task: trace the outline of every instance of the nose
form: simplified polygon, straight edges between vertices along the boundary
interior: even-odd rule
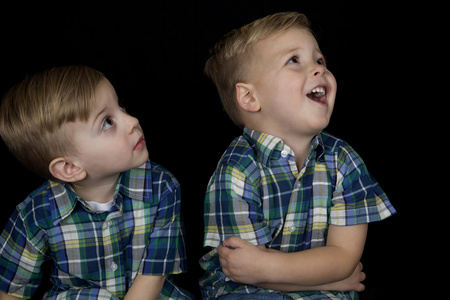
[[[139,125],[139,120],[136,118],[128,114],[126,115],[127,121],[127,123],[128,133],[131,134],[134,132],[135,128],[137,128]]]
[[[322,65],[316,64],[313,69],[313,75],[316,76],[323,76],[325,73],[325,67]]]

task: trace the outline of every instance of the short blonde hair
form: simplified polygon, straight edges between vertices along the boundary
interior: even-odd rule
[[[295,12],[284,12],[267,16],[257,20],[238,29],[234,29],[223,37],[211,50],[211,57],[207,60],[204,71],[212,79],[216,86],[223,106],[226,112],[233,122],[240,127],[244,127],[244,123],[241,118],[236,98],[235,84],[239,82],[245,82],[250,74],[250,67],[252,58],[250,49],[259,41],[267,38],[274,34],[288,29],[292,27],[297,27],[304,28],[310,31],[310,23],[305,15]]]
[[[0,134],[10,151],[22,164],[35,173],[45,178],[55,180],[49,170],[49,164],[55,158],[75,152],[69,133],[61,128],[63,124],[79,120],[87,122],[91,110],[95,104],[94,96],[97,85],[105,77],[101,72],[85,66],[69,66],[67,67],[57,67],[27,77],[21,82],[10,89],[3,98],[0,108]]]

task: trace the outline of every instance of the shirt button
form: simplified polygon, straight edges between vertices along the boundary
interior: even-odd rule
[[[104,229],[109,229],[111,227],[112,223],[112,221],[108,220],[110,221],[106,221],[104,224]]]
[[[288,154],[288,152],[286,150],[282,150],[281,153],[281,155],[284,159]]]
[[[289,229],[290,232],[294,232],[296,229],[296,227],[294,226],[290,226]]]
[[[111,265],[111,267],[112,271],[113,271],[117,270],[118,266],[117,264],[113,262]]]

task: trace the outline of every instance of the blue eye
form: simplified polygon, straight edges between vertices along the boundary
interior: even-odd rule
[[[114,126],[114,121],[110,118],[109,117],[105,119],[102,126],[102,130],[104,131],[109,129]]]

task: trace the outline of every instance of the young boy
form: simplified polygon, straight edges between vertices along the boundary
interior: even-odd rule
[[[366,239],[367,223],[384,219],[396,213],[385,194],[368,172],[361,158],[348,144],[323,131],[329,122],[333,109],[337,85],[334,77],[326,67],[324,58],[310,29],[308,20],[304,15],[293,12],[274,14],[258,20],[228,34],[215,46],[213,54],[206,64],[205,71],[215,82],[224,108],[233,121],[244,130],[243,134],[232,142],[222,157],[208,185],[205,202],[205,230],[204,245],[215,248],[201,258],[200,264],[207,272],[200,284],[204,298],[237,299],[358,299],[357,292],[365,288],[360,282],[365,278],[360,261]]]
[[[46,260],[51,260],[51,273],[52,287],[44,299],[152,299],[168,297],[172,299],[187,299],[185,293],[171,282],[167,276],[185,271],[186,265],[183,230],[180,218],[180,186],[172,174],[149,160],[144,134],[138,120],[127,113],[119,104],[114,88],[102,73],[88,67],[74,66],[53,68],[26,78],[6,94],[0,107],[0,134],[11,152],[27,167],[48,180],[17,206],[0,237],[0,299],[30,298],[42,280],[41,265]]]

